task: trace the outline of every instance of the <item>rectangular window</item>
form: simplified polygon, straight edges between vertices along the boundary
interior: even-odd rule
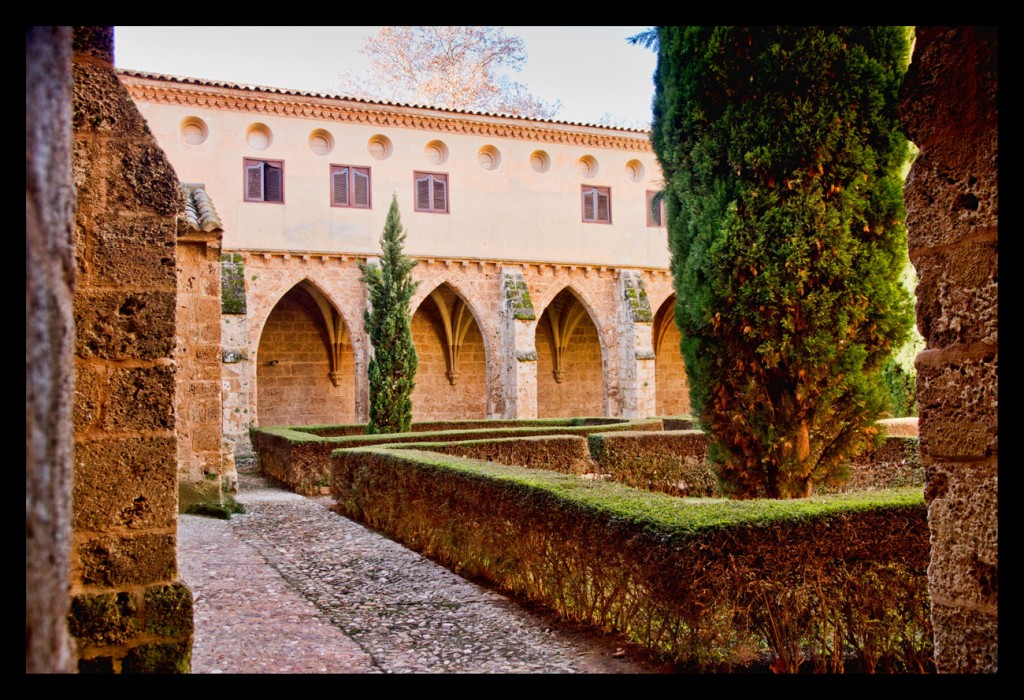
[[[446,213],[449,211],[448,192],[448,174],[414,172],[415,196],[415,211]]]
[[[610,188],[606,187],[582,186],[582,198],[583,222],[611,223]]]
[[[646,191],[646,218],[648,227],[661,227],[665,225],[665,208],[664,199],[659,199],[655,204],[656,191]]]
[[[284,203],[284,192],[283,161],[244,159],[244,201]]]
[[[331,165],[331,207],[371,208],[370,169],[366,167],[360,167],[344,165]]]

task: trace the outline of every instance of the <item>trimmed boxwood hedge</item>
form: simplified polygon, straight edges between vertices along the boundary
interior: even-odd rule
[[[678,498],[540,469],[529,469],[398,447],[369,447],[333,451],[331,491],[340,512],[385,532],[464,575],[482,578],[551,608],[564,617],[618,633],[695,670],[728,670],[770,662],[776,670],[932,671],[933,667],[927,585],[929,549],[926,510],[920,488],[839,494],[791,501]]]

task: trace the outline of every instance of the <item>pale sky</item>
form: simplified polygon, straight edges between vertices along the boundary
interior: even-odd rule
[[[363,70],[369,62],[358,50],[364,38],[373,33],[377,27],[167,27],[116,26],[115,31],[115,65],[120,68],[255,85],[336,94],[339,77],[346,69]],[[647,129],[651,118],[652,78],[657,58],[653,51],[628,44],[626,38],[647,28],[640,26],[531,27],[509,26],[505,33],[524,38],[528,60],[521,72],[509,72],[511,78],[524,84],[534,94],[547,102],[561,101],[562,107],[554,119],[573,122],[598,123],[607,112],[613,125]]]

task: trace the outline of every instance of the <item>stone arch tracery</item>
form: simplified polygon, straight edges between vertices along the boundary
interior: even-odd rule
[[[536,328],[535,344],[537,352],[537,414],[539,418],[602,415],[606,414],[606,353],[593,311],[571,286],[567,286],[553,296],[540,316]]]
[[[258,422],[262,426],[283,424],[298,425],[348,423],[355,421],[355,365],[349,328],[338,308],[317,285],[308,279],[302,279],[282,295],[270,310],[259,330],[255,367]]]
[[[487,388],[489,384],[488,369],[488,344],[479,319],[470,302],[449,282],[445,281],[421,296],[412,317],[413,338],[419,359],[415,388],[412,395],[414,421],[483,419],[488,417]]]

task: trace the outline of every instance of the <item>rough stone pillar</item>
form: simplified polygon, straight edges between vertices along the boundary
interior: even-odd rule
[[[70,630],[78,645],[78,670],[94,672],[189,672],[193,625],[191,592],[178,579],[176,559],[177,495],[177,438],[175,430],[176,238],[178,217],[184,208],[176,176],[113,69],[113,27],[78,27],[73,34],[73,176],[78,198],[74,241],[78,276],[74,300],[75,319],[73,428],[74,474],[72,513]]]
[[[72,32],[68,27],[30,27],[26,29],[26,539],[26,673],[67,673],[76,670],[75,650],[68,628],[72,484],[72,433],[71,426],[74,269],[72,235],[75,195],[71,179]]]
[[[182,195],[187,213],[179,220],[176,256],[178,300],[176,318],[176,398],[178,453],[179,512],[185,512],[190,505],[201,503],[220,504],[224,494],[236,490],[237,482],[233,459],[226,460],[222,442],[223,425],[221,367],[221,267],[220,250],[223,231],[212,202],[200,183],[182,184]]]
[[[618,293],[616,314],[619,328],[618,337],[619,370],[618,375],[622,416],[631,418],[655,416],[656,412],[655,355],[652,345],[653,316],[644,286],[642,271],[625,269],[620,271],[617,289]]]
[[[255,419],[250,400],[251,375],[255,350],[249,347],[247,306],[244,275],[245,265],[244,255],[237,253],[224,253],[221,257],[221,326],[222,440],[226,463],[230,461],[238,471],[253,469],[255,459],[249,436],[249,426]]]
[[[502,316],[500,328],[502,355],[502,384],[505,408],[502,417],[506,419],[537,419],[537,355],[535,340],[537,319],[522,271],[517,267],[503,267],[501,276],[503,293]]]
[[[944,673],[998,671],[998,562],[997,539],[998,395],[997,368],[998,100],[996,28],[966,27],[919,27],[913,61],[903,83],[900,112],[908,135],[921,150],[906,182],[909,252],[918,274],[917,322],[927,346],[916,358],[920,447],[926,471],[925,493],[932,544],[929,577],[937,668]]]

